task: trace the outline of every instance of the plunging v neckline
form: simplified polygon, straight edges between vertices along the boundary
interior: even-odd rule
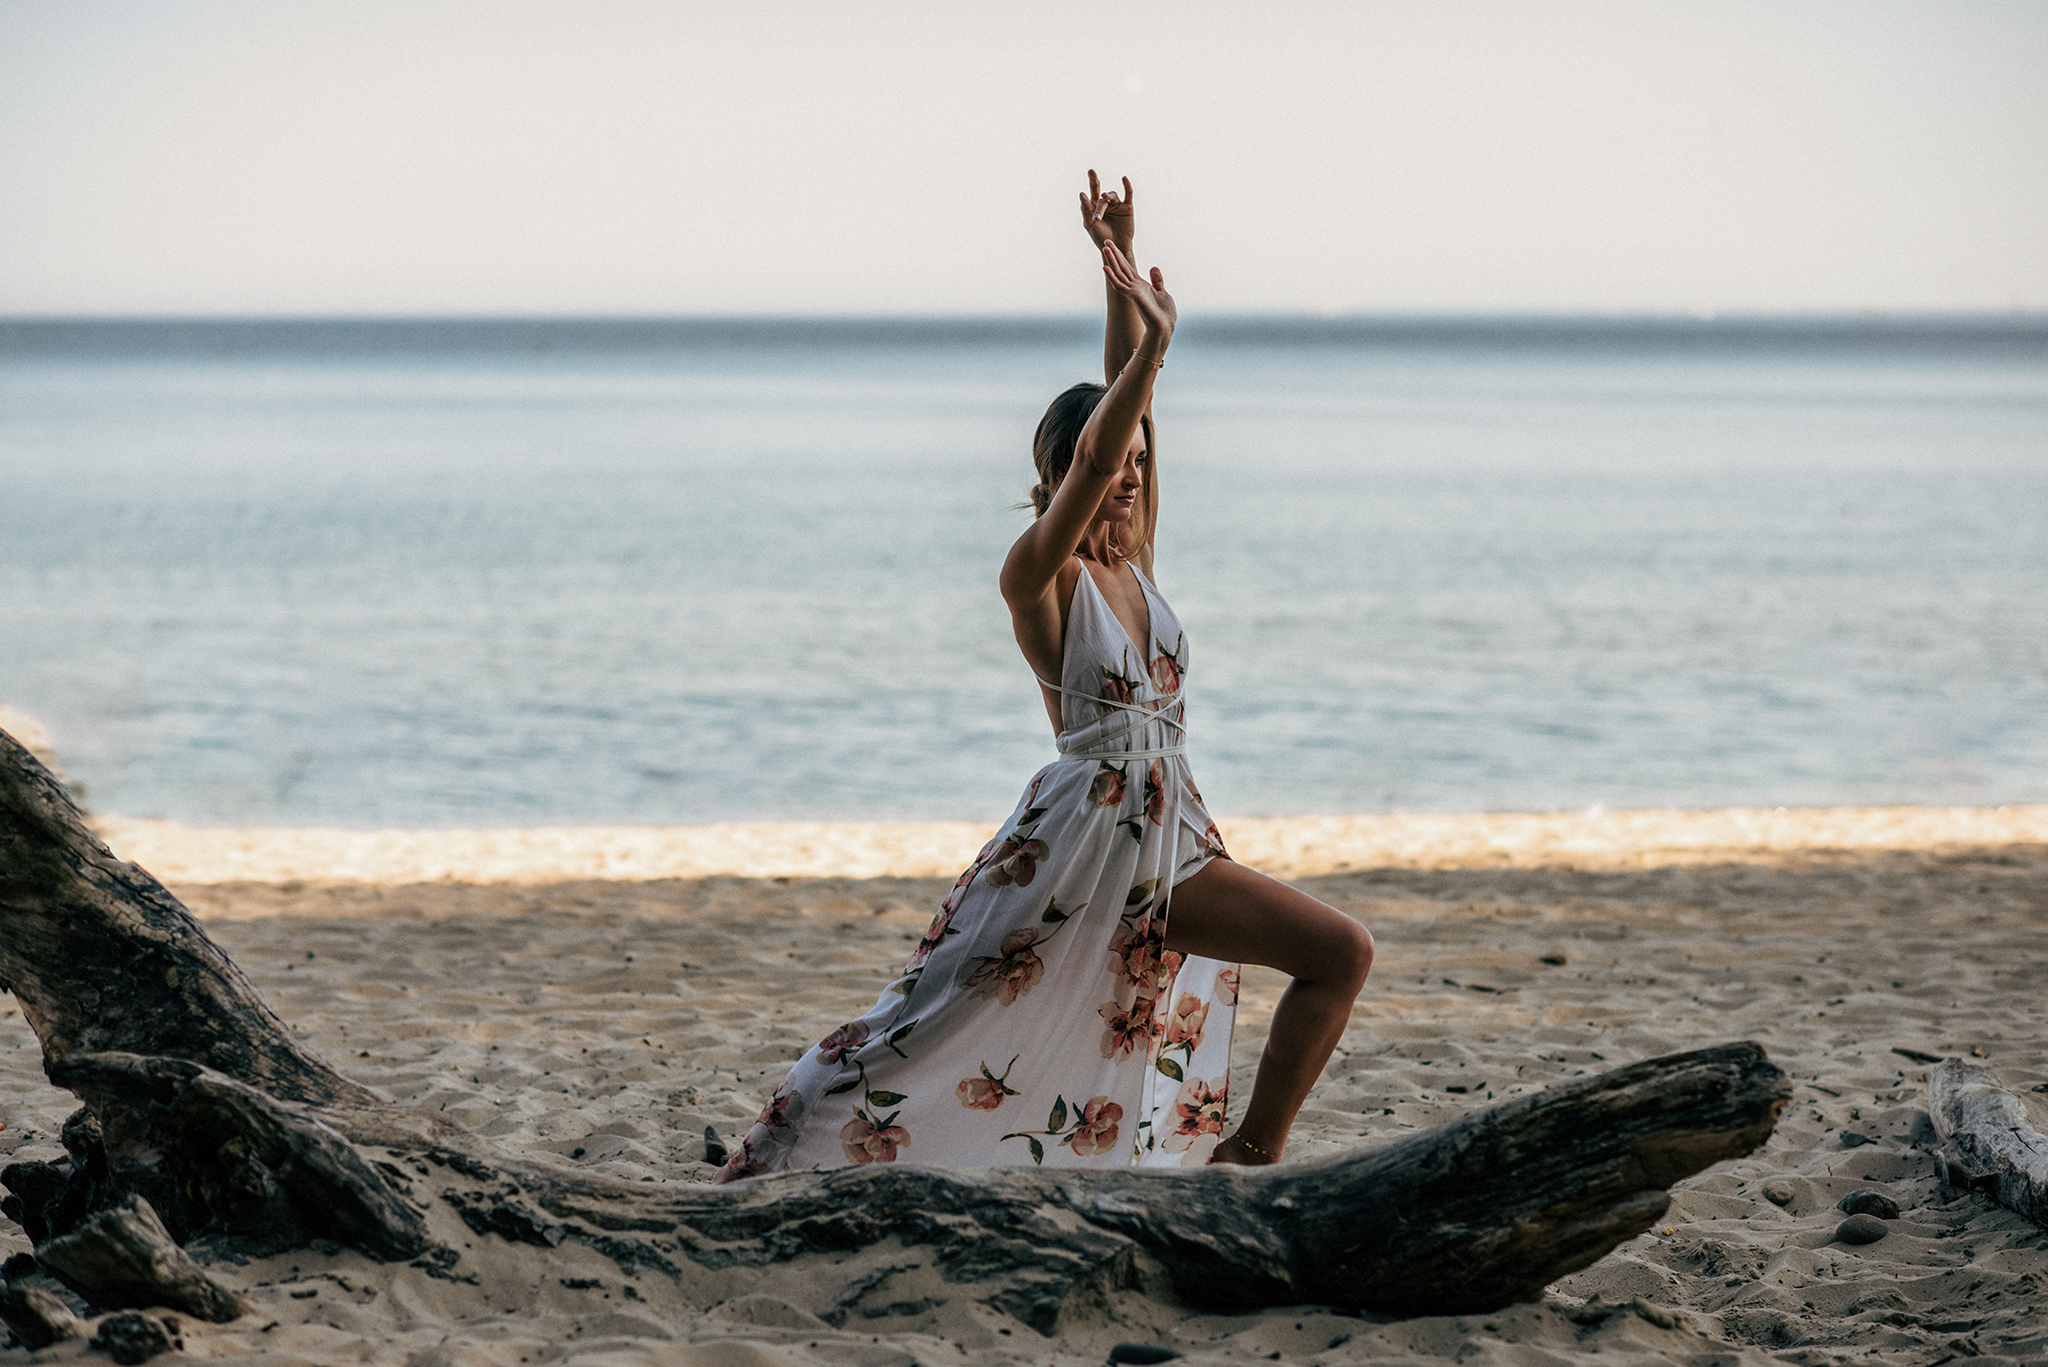
[[[1137,651],[1139,661],[1149,673],[1151,661],[1150,651],[1133,637],[1096,581],[1085,559],[1081,564],[1081,573],[1088,581],[1105,610],[1116,624],[1128,643]],[[1150,637],[1155,621],[1150,589],[1141,573],[1131,566],[1134,579],[1140,589],[1146,615],[1146,634]]]

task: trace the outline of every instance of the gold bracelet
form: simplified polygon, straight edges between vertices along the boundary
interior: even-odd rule
[[[1133,358],[1146,361],[1153,366],[1155,370],[1162,369],[1165,363],[1164,355],[1156,358],[1146,356],[1134,350]]]

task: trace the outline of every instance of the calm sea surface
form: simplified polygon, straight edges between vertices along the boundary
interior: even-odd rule
[[[203,824],[437,825],[999,817],[1053,745],[994,584],[1028,484],[1030,430],[1051,394],[1099,366],[1099,338],[1080,322],[211,325],[0,325],[0,699],[42,720],[96,809]],[[1223,814],[2048,801],[2048,326],[2039,321],[1933,324],[1190,322],[1161,378],[1161,584],[1190,631],[1192,761]]]

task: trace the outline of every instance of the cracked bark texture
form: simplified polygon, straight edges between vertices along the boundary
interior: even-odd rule
[[[2046,1106],[2032,1109],[2022,1096],[2004,1087],[1990,1070],[1955,1057],[1942,1061],[1929,1075],[1929,1113],[1941,1143],[1937,1155],[1946,1182],[1977,1191],[2048,1228],[2048,1134],[2044,1134]]]

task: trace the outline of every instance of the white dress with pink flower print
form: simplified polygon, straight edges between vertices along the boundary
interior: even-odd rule
[[[1170,952],[1163,946],[1173,887],[1225,852],[1181,754],[1186,641],[1174,612],[1140,574],[1153,637],[1149,652],[1131,638],[1084,567],[1070,606],[1061,681],[1060,758],[1033,776],[1017,809],[958,880],[900,975],[867,1013],[833,1031],[793,1066],[717,1181],[781,1170],[900,1160],[971,1169],[1029,1162],[1049,1166],[1195,1166],[1206,1163],[1224,1128],[1238,966]]]

